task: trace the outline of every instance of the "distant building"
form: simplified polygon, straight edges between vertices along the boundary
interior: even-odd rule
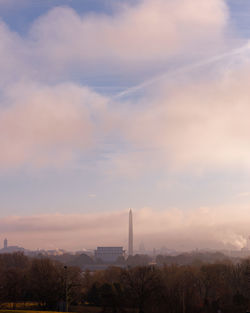
[[[119,257],[124,257],[125,252],[123,249],[123,247],[97,247],[97,249],[95,251],[95,259],[103,261],[105,263],[112,263],[116,262]]]
[[[0,254],[3,253],[8,253],[21,252],[25,252],[25,249],[21,247],[17,246],[9,246],[8,244],[8,240],[6,239],[4,239],[4,244],[2,249],[0,249]]]
[[[27,251],[23,248],[18,246],[7,246],[7,248],[4,248],[0,249],[0,254],[3,253],[8,253],[21,252],[25,252]]]

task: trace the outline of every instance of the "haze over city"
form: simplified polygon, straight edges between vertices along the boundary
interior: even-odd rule
[[[249,1],[237,0],[107,0],[103,1],[93,0],[0,0],[0,239],[8,238],[10,243],[30,249],[50,249],[61,248],[71,250],[101,246],[127,246],[128,210],[133,207],[134,219],[134,244],[137,248],[142,241],[148,249],[164,247],[177,250],[210,249],[241,249],[246,247],[250,231],[250,125],[249,121],[250,45]]]

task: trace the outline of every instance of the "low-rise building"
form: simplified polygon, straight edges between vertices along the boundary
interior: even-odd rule
[[[118,258],[123,257],[124,257],[125,253],[125,252],[123,249],[123,247],[97,247],[97,248],[95,251],[95,259],[96,261],[100,260],[105,263],[112,263],[116,262]]]

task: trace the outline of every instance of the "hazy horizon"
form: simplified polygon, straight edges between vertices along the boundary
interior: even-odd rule
[[[248,247],[249,227],[249,223],[250,215],[248,207],[241,207],[237,214],[234,207],[229,210],[227,207],[213,208],[214,209],[204,207],[196,210],[185,211],[178,209],[172,209],[157,211],[148,208],[144,208],[133,212],[134,226],[134,241],[135,251],[139,251],[139,246],[143,242],[147,251],[151,250],[155,248],[159,249],[164,248],[180,251],[188,251],[198,249],[225,250],[238,250]],[[122,246],[127,250],[128,238],[128,210],[98,213],[72,214],[62,214],[58,213],[46,215],[21,216],[13,216],[2,218],[0,222],[1,233],[5,235],[2,239],[7,238],[9,245],[18,245],[31,250],[44,249],[57,249],[61,248],[70,251],[74,251],[84,249],[94,249],[98,246]],[[243,215],[245,216],[245,221],[241,220]]]
[[[0,216],[0,239],[8,238],[9,242],[32,249],[39,248],[48,249],[61,248],[75,250],[103,245],[127,245],[128,227],[128,209],[132,207],[134,214],[134,238],[136,247],[143,241],[148,249],[163,246],[178,250],[201,248],[222,249],[240,249],[246,246],[250,231],[250,125],[248,115],[250,111],[250,30],[249,12],[250,3],[238,0],[140,0],[136,1],[126,0],[70,0],[0,0]]]

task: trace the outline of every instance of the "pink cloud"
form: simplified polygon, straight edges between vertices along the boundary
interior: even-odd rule
[[[151,61],[154,66],[170,60],[172,56],[193,54],[200,47],[210,52],[223,48],[226,40],[224,32],[228,25],[228,10],[224,1],[220,0],[146,0],[132,6],[126,5],[118,8],[112,16],[95,14],[81,16],[70,8],[55,8],[34,22],[27,37],[22,37],[8,29],[4,23],[0,23],[0,70],[2,74],[0,78],[0,87],[2,91],[0,114],[0,145],[3,152],[0,156],[0,168],[18,167],[28,164],[38,167],[51,165],[56,166],[72,161],[80,154],[84,154],[90,147],[95,145],[96,138],[102,139],[106,132],[112,130],[117,137],[123,130],[123,135],[134,151],[128,151],[121,153],[115,151],[108,164],[104,164],[104,171],[132,176],[136,171],[141,173],[146,169],[154,168],[155,164],[160,167],[182,168],[193,166],[199,169],[215,165],[224,166],[239,163],[248,166],[249,154],[246,134],[249,130],[245,116],[248,111],[246,96],[249,78],[246,70],[234,70],[231,75],[214,79],[200,81],[199,75],[192,71],[192,83],[180,84],[182,78],[178,79],[168,87],[169,81],[159,81],[157,86],[147,88],[146,97],[138,102],[142,110],[126,112],[126,103],[117,101],[116,106],[105,106],[109,99],[92,92],[87,88],[71,84],[55,84],[47,87],[48,81],[54,81],[64,73],[73,71],[76,67],[80,71],[87,70],[103,72],[103,63],[108,69],[119,68],[126,71],[142,65],[145,69]],[[227,73],[228,67],[222,69]],[[238,79],[233,78],[234,73]]]
[[[0,110],[0,144],[1,148],[0,163],[0,167],[4,168],[20,166],[26,164],[31,164],[37,167],[50,165],[59,166],[75,158],[78,152],[82,152],[86,151],[94,144],[96,127],[91,118],[95,114],[96,119],[105,112],[106,99],[97,95],[86,88],[79,87],[71,84],[63,84],[51,87],[30,82],[23,82],[6,88],[4,96],[4,105]]]
[[[132,6],[126,5],[122,6],[111,16],[96,14],[81,16],[71,9],[65,8],[55,8],[35,22],[30,33],[30,38],[34,45],[35,56],[48,63],[55,68],[60,69],[65,66],[79,65],[85,68],[89,65],[93,68],[102,66],[104,61],[122,68],[130,66],[146,65],[150,61],[158,63],[180,53],[194,52],[194,43],[199,52],[204,53],[208,50],[218,51],[219,46],[223,47],[225,39],[225,31],[228,19],[228,8],[223,0],[178,0],[174,1],[168,0],[144,0]]]
[[[152,167],[165,168],[178,170],[189,169],[198,172],[212,168],[229,169],[250,168],[250,158],[249,139],[250,129],[248,118],[250,113],[249,102],[250,62],[247,56],[248,48],[237,56],[232,56],[218,63],[211,64],[211,71],[205,67],[200,69],[206,75],[201,77],[195,69],[183,74],[177,75],[171,80],[167,75],[151,86],[144,87],[145,95],[137,104],[140,109],[131,117],[130,112],[124,115],[123,133],[136,147],[140,147],[139,152],[121,156],[115,156],[114,160],[119,168],[125,168],[134,163],[135,157],[137,161],[142,160],[139,167],[148,169]],[[131,127],[127,128],[125,123],[128,118],[131,122]]]
[[[166,62],[179,55],[207,55],[211,52],[215,53],[225,48],[227,40],[225,32],[228,26],[228,8],[223,0],[178,0],[174,2],[170,0],[144,0],[131,6],[127,5],[118,6],[113,15],[97,14],[80,15],[72,9],[64,7],[56,7],[36,20],[30,29],[28,35],[23,37],[12,31],[1,21],[0,26],[0,67],[1,73],[0,84],[12,82],[24,78],[31,78],[37,80],[54,80],[62,77],[63,73],[71,73],[75,70],[101,73],[115,69],[124,72],[136,69],[154,67]]]

